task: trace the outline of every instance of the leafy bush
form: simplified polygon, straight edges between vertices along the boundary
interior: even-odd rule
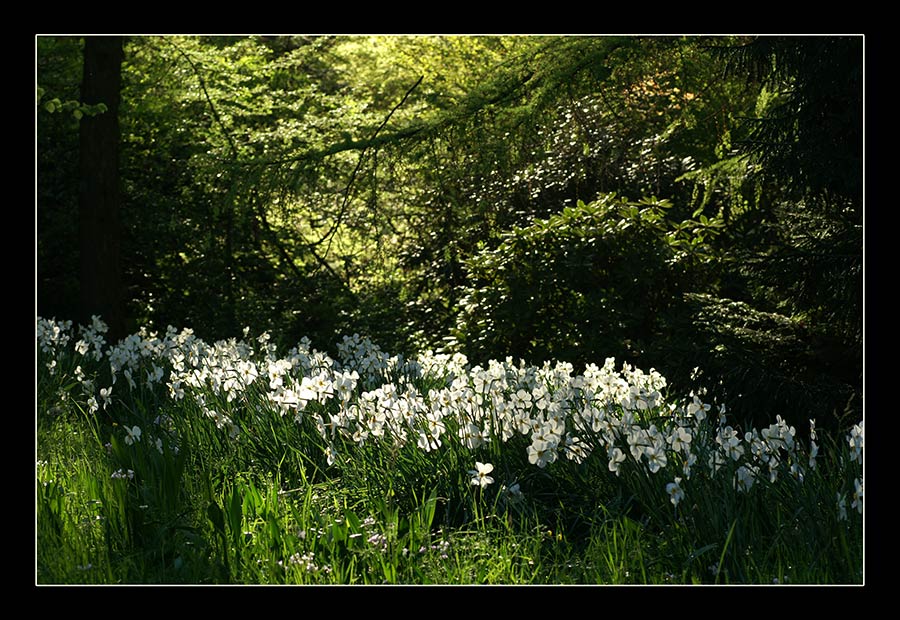
[[[576,363],[607,356],[638,360],[650,341],[659,335],[660,318],[679,297],[686,279],[678,248],[669,241],[664,215],[668,202],[651,200],[636,203],[607,194],[594,202],[565,209],[559,214],[510,231],[496,249],[483,249],[469,264],[469,284],[458,323],[459,337],[469,357],[480,358],[501,355],[521,356],[530,360],[566,359]]]
[[[800,425],[812,417],[828,428],[845,430],[842,417],[852,418],[861,414],[861,404],[851,383],[842,380],[834,373],[829,373],[822,355],[823,346],[815,332],[802,321],[777,313],[760,311],[747,303],[706,294],[686,293],[678,310],[666,317],[669,336],[665,341],[654,343],[654,350],[647,354],[674,384],[682,389],[699,387],[695,379],[705,384],[716,401],[726,404],[732,416],[747,424],[769,424],[773,412],[780,412],[787,421]],[[702,371],[699,377],[693,377],[696,367]],[[663,360],[668,357],[677,361],[668,364]]]

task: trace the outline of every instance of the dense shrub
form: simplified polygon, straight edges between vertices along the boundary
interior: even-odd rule
[[[607,356],[638,361],[651,340],[659,336],[660,319],[679,296],[686,278],[677,253],[667,237],[664,216],[665,202],[648,201],[636,204],[609,194],[590,204],[581,203],[547,219],[534,221],[530,226],[511,230],[496,248],[485,248],[469,264],[469,285],[458,323],[459,337],[467,355],[475,359],[512,354],[536,362],[553,359],[566,359],[578,363]]]
[[[789,422],[802,427],[804,421],[813,418],[824,428],[845,430],[850,419],[861,414],[861,402],[851,384],[828,370],[820,337],[802,321],[781,314],[761,311],[746,303],[706,294],[687,293],[676,311],[666,317],[668,338],[656,343],[647,356],[673,383],[683,389],[705,385],[717,402],[726,404],[733,417],[741,423],[748,425],[769,423],[776,413]],[[695,367],[703,372],[695,376]]]

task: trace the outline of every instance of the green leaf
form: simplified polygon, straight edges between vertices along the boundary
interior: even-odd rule
[[[234,489],[231,496],[230,506],[228,506],[228,516],[229,526],[232,531],[232,535],[236,538],[240,535],[242,522],[242,499],[241,494],[238,489]]]
[[[344,515],[351,532],[354,533],[360,532],[362,529],[361,523],[358,516],[352,511],[347,511]]]
[[[224,536],[225,532],[224,517],[222,510],[215,502],[211,502],[207,508],[207,515],[217,531]]]

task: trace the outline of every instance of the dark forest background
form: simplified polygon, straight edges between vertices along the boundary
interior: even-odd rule
[[[37,245],[37,315],[88,324],[95,313],[109,323],[113,340],[138,330],[188,326],[208,341],[267,331],[284,347],[308,336],[319,349],[329,349],[344,334],[363,333],[394,354],[430,349],[464,352],[473,364],[509,356],[535,364],[561,358],[577,366],[610,358],[660,372],[682,393],[705,386],[739,423],[769,423],[777,414],[801,427],[813,416],[821,427],[857,423],[863,407],[863,37],[790,37],[286,36],[36,37]]]

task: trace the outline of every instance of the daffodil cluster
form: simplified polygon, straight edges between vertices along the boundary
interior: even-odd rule
[[[701,467],[705,476],[728,475],[735,490],[748,493],[759,480],[775,481],[786,474],[800,481],[815,466],[819,448],[813,421],[808,448],[796,439],[796,430],[779,416],[769,427],[742,432],[728,424],[720,407],[717,424],[711,417],[713,407],[694,392],[679,402],[666,397],[667,380],[652,368],[648,373],[608,357],[601,366],[590,364],[578,375],[568,362],[531,366],[508,358],[472,366],[463,355],[426,352],[413,359],[387,355],[370,340],[353,334],[337,345],[339,360],[315,350],[306,338],[282,356],[265,333],[253,340],[226,340],[207,345],[189,329],[168,328],[163,335],[143,330],[107,347],[103,341],[104,325],[97,317],[75,343],[76,376],[91,411],[107,406],[117,395],[119,378],[132,391],[138,383],[164,392],[172,401],[191,400],[215,427],[234,439],[249,431],[234,421],[232,405],[252,401],[258,415],[288,416],[301,425],[310,421],[322,439],[328,463],[351,457],[347,447],[382,441],[398,448],[411,444],[427,453],[440,451],[450,443],[472,452],[491,442],[505,444],[515,437],[524,437],[528,462],[543,469],[562,459],[578,463],[596,457],[616,476],[627,467],[657,478],[675,506],[685,499],[684,485]],[[71,323],[38,318],[36,343],[48,361],[57,361],[73,340]],[[91,358],[109,363],[110,385],[101,385],[81,369]],[[847,439],[851,460],[862,462],[863,422],[857,424]],[[473,483],[483,489],[492,482],[491,465],[478,463],[471,473]],[[852,507],[862,511],[863,482],[860,476],[855,482]],[[141,428],[125,425],[125,442],[131,444],[141,441]],[[260,398],[244,398],[251,391]],[[846,510],[839,495],[839,510]]]

